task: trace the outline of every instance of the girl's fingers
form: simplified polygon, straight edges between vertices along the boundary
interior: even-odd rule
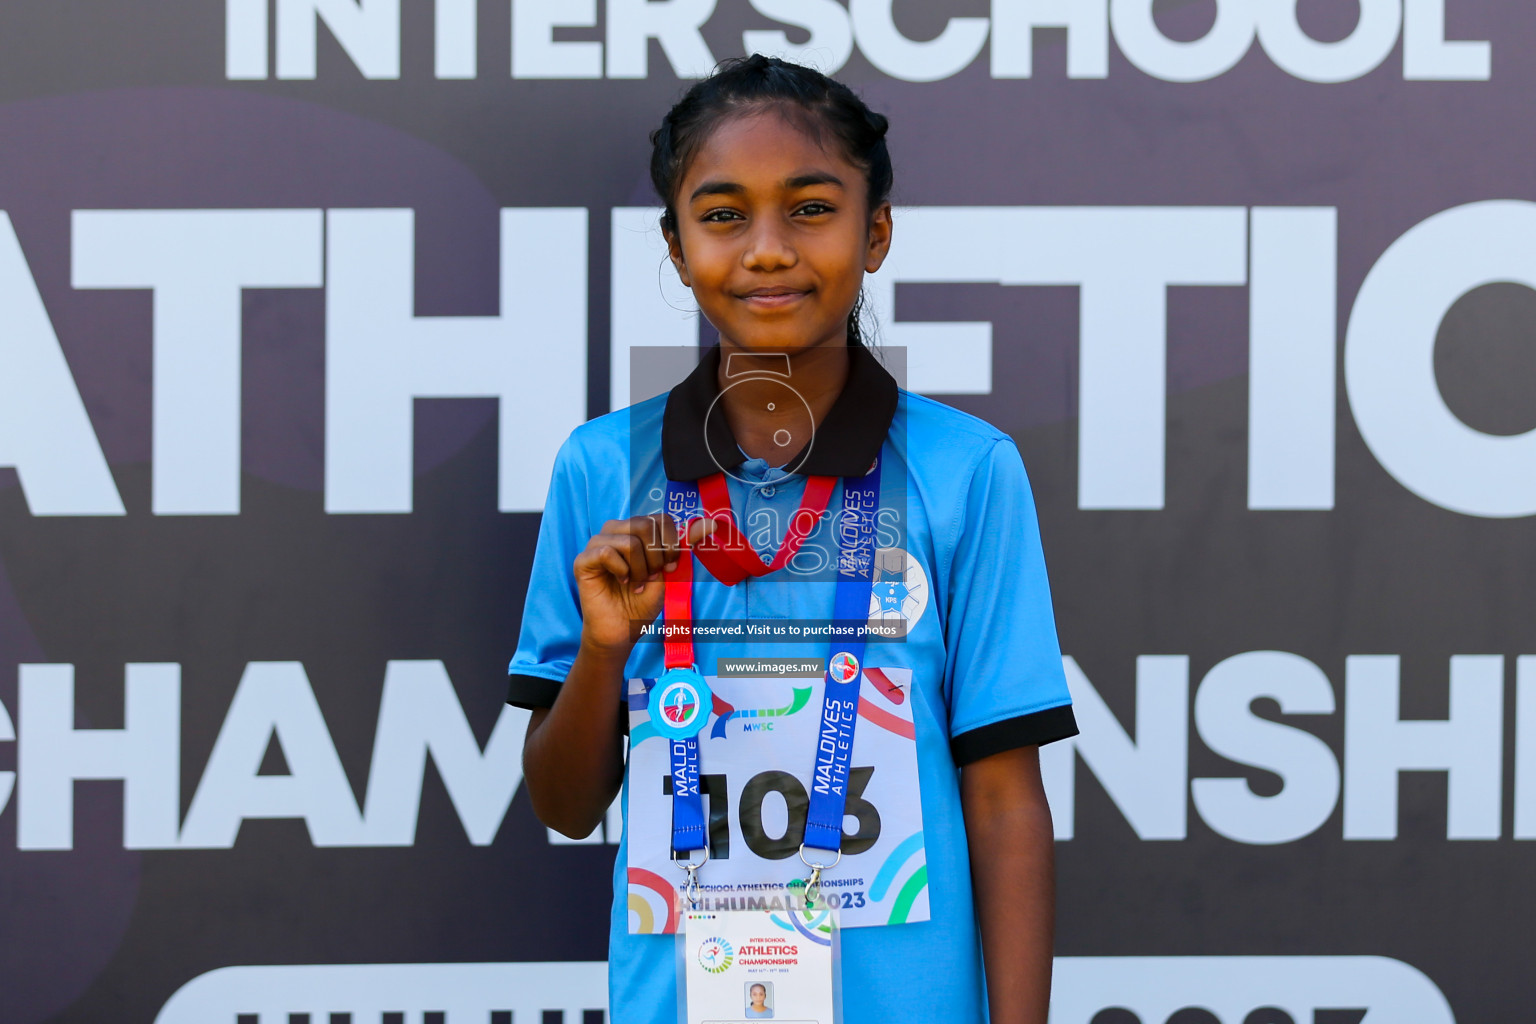
[[[677,545],[676,530],[672,520],[666,513],[659,513],[643,518],[646,525],[646,553],[648,569],[652,573],[658,572],[671,562],[675,562]]]
[[[656,542],[652,549],[653,557],[652,568],[665,568],[667,572],[675,569],[680,548],[676,521],[668,514],[664,512],[651,517],[656,526]]]
[[[627,558],[619,551],[610,545],[605,545],[597,551],[599,563],[619,584],[627,583],[630,577],[630,564]]]
[[[592,556],[598,566],[619,584],[625,584],[634,579],[644,580],[649,574],[642,556],[635,551],[636,539],[631,536],[604,534],[593,538],[591,545]]]
[[[619,539],[622,551],[626,558],[629,566],[628,578],[632,581],[643,581],[652,572],[645,543],[641,536],[631,533]]]
[[[688,526],[687,536],[690,546],[698,544],[715,532],[718,526],[715,520],[708,518],[699,518],[691,521]]]
[[[665,532],[667,542],[661,554],[663,560],[661,566],[668,573],[676,570],[682,549],[682,542],[672,519],[668,516]],[[698,544],[715,531],[718,525],[713,519],[697,518],[689,521],[686,533],[688,546],[693,546]]]
[[[668,560],[666,546],[668,539],[674,535],[674,530],[664,512],[620,521],[612,521],[605,525],[605,533],[622,539],[623,549],[632,556],[635,575],[641,579],[661,569]]]
[[[593,538],[592,545],[601,545],[602,553],[597,562],[620,583],[636,583],[635,592],[643,591],[643,583],[656,578],[659,573],[675,571],[682,548],[675,522],[666,512],[653,515],[606,523],[604,532]],[[715,532],[718,524],[709,519],[699,518],[689,521],[687,535],[689,545],[697,544]]]

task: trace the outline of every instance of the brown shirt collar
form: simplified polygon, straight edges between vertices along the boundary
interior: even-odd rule
[[[878,455],[897,408],[899,391],[896,381],[863,345],[852,345],[846,383],[811,442],[785,465],[786,472],[833,476],[862,476]],[[695,370],[669,393],[663,417],[661,447],[664,466],[668,480],[693,481],[719,471],[732,469],[746,461],[721,410],[715,403],[720,392],[718,379],[721,351],[717,345],[704,354]]]

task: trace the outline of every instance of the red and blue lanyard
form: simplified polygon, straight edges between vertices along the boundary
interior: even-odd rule
[[[717,522],[715,534],[691,550],[684,542],[675,571],[664,576],[665,671],[650,691],[650,721],[668,742],[673,795],[672,848],[675,857],[707,848],[707,831],[700,786],[698,734],[707,722],[713,697],[694,663],[692,636],[692,556],[694,552],[716,578],[727,585],[779,570],[794,556],[826,509],[836,477],[809,476],[804,497],[773,560],[765,563],[744,539],[735,523],[724,474],[713,474],[697,484],[669,481],[666,508],[685,537],[687,521],[706,515]],[[843,477],[842,507],[836,527],[839,549],[833,623],[850,630],[847,635],[835,635],[831,644],[809,797],[804,846],[839,853],[857,714],[873,571],[880,477],[878,460],[863,477]]]

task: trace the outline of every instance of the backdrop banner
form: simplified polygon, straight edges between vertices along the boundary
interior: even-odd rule
[[[713,335],[664,259],[646,137],[681,91],[719,59],[759,49],[834,71],[890,119],[898,206],[891,259],[867,284],[879,342],[903,363],[907,386],[985,418],[1016,438],[1032,477],[1080,736],[1045,750],[1060,882],[1055,1024],[1441,1024],[1528,1019],[1536,892],[1536,533],[1536,131],[1536,5],[1485,0],[569,0],[162,0],[148,5],[4,0],[0,28],[0,1019],[9,1024],[550,1021],[602,1021],[610,880],[620,815],[580,842],[539,826],[521,783],[525,713],[502,703],[553,453],[574,426],[673,384]],[[640,368],[639,348],[676,350],[677,375]]]

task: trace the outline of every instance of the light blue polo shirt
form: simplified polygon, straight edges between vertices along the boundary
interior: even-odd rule
[[[670,469],[678,479],[726,464],[733,507],[743,532],[763,556],[771,555],[804,492],[807,473],[864,472],[876,451],[882,459],[880,547],[901,547],[923,572],[875,582],[876,598],[907,621],[905,642],[870,644],[865,665],[911,669],[912,708],[928,876],[930,921],[844,930],[841,944],[844,1024],[968,1024],[985,1018],[982,965],[959,790],[959,766],[1007,749],[1049,742],[1076,734],[1059,648],[1032,494],[1017,448],[1009,437],[976,417],[901,389],[865,349],[852,350],[849,380],[808,454],[779,470],[743,455],[719,417],[708,419],[719,361],[716,348],[675,392],[593,420],[574,431],[557,456],[528,589],[517,651],[509,667],[510,702],[527,707],[552,707],[580,645],[581,617],[571,563],[604,522],[660,510]],[[836,543],[829,521],[822,521],[803,545],[800,565],[828,565],[826,573],[782,571],[726,587],[695,560],[694,620],[831,619]],[[611,1019],[618,1024],[677,1024],[674,937],[629,934],[626,878],[628,825],[614,867],[609,957]],[[719,657],[828,656],[826,643],[696,642],[696,663],[709,675]],[[641,642],[631,652],[625,676],[652,678],[663,672],[661,644]],[[828,510],[841,506],[838,488]]]

